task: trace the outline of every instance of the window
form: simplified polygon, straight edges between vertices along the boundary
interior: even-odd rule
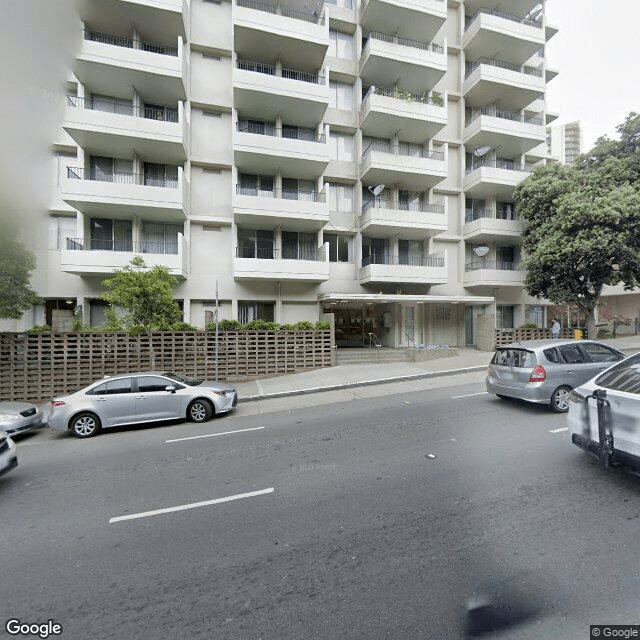
[[[640,393],[640,354],[636,354],[615,366],[598,378],[595,382],[599,385],[606,388],[627,393],[632,393],[636,394]]]
[[[596,343],[584,343],[580,345],[593,362],[616,362],[622,358],[616,352],[605,345]]]
[[[144,165],[144,184],[149,186],[170,187],[176,187],[178,178],[178,165],[168,165],[145,162]]]
[[[577,346],[578,345],[566,345],[558,347],[558,353],[559,353],[561,362],[568,364],[582,363],[586,362],[583,354]]]
[[[363,237],[362,238],[362,267],[366,266],[370,264],[389,264],[389,239]]]
[[[157,376],[139,376],[137,379],[139,392],[154,392],[165,391],[167,386],[171,385],[173,382]]]
[[[93,110],[126,115],[133,115],[133,104],[132,100],[121,99],[103,95],[93,94],[87,102],[87,108],[93,109]]]
[[[274,322],[274,302],[240,301],[238,303],[238,320],[241,324],[245,324],[254,320],[263,320],[269,322]]]
[[[256,230],[238,229],[238,257],[245,258],[274,259],[274,233],[270,230]]]
[[[330,81],[329,103],[329,107],[332,108],[352,111],[354,107],[354,87],[350,84]]]
[[[107,395],[118,394],[132,393],[132,378],[124,378],[126,379],[121,379],[110,381],[106,383],[106,391]]]
[[[91,156],[90,161],[90,179],[92,180],[130,184],[135,183],[136,178],[133,174],[133,164],[131,160],[127,160],[108,157],[95,156]]]
[[[49,247],[54,250],[69,249],[74,247],[78,248],[73,239],[76,237],[76,218],[72,218],[59,216],[54,216],[49,219]]]
[[[282,178],[282,197],[286,199],[306,201],[311,201],[315,200],[315,182],[312,180],[302,180],[291,178]]]
[[[422,241],[416,240],[404,240],[400,239],[398,242],[399,256],[399,264],[419,266],[423,264],[424,250],[424,245]]]
[[[492,359],[491,364],[504,365],[517,368],[533,368],[537,363],[537,359],[534,352],[529,351],[522,349],[503,349],[501,348],[496,351]]]
[[[90,221],[90,232],[91,236],[90,247],[93,250],[122,251],[130,252],[133,251],[132,235],[132,222],[129,220],[115,220],[99,218],[92,218]]]
[[[496,310],[496,324],[497,328],[514,328],[514,306],[510,305],[497,305]]]
[[[282,257],[285,259],[310,260],[315,260],[317,256],[316,238],[316,234],[305,232],[298,232],[282,231]]]
[[[327,55],[350,60],[355,58],[354,38],[353,35],[330,29],[329,34],[329,47]]]
[[[240,191],[242,195],[250,195],[266,197],[274,197],[274,180],[273,176],[265,176],[250,174],[240,174],[239,179]]]
[[[535,323],[537,327],[544,327],[544,306],[540,305],[525,305],[525,323]]]
[[[349,248],[350,240],[348,236],[339,234],[329,233],[323,233],[323,242],[328,243],[329,245],[329,262],[349,262]]]
[[[142,226],[142,236],[141,249],[143,253],[164,254],[178,254],[178,234],[183,232],[182,225],[167,223],[159,223],[143,221]]]
[[[335,133],[330,133],[329,140],[330,157],[335,160],[346,162],[354,162],[354,138],[352,135]]]
[[[329,208],[330,211],[353,212],[354,206],[354,187],[351,185],[345,185],[333,183],[326,183],[328,196]]]

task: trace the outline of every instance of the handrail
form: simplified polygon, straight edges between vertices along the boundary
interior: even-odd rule
[[[465,73],[465,80],[473,73],[473,71],[481,65],[487,65],[496,67],[538,77],[542,77],[544,72],[540,69],[524,65],[519,65],[495,59],[482,57],[471,63],[471,65]]]
[[[128,184],[169,188],[178,188],[178,178],[155,178],[147,176],[143,173],[123,172],[113,172],[107,173],[96,170],[93,171],[75,167],[67,167],[67,178],[74,179],[116,183],[119,184]]]
[[[178,109],[171,107],[135,107],[131,104],[116,103],[115,99],[111,101],[93,98],[84,98],[68,94],[67,99],[68,104],[74,107],[103,112],[114,113],[120,115],[133,116],[160,121],[173,122],[178,123]]]
[[[279,260],[325,261],[325,252],[317,249],[307,249],[295,247],[285,247],[281,249],[276,249],[272,247],[238,246],[236,249],[236,257],[246,259]]]
[[[271,188],[244,187],[238,184],[236,186],[236,194],[249,196],[262,197],[311,202],[326,203],[326,192],[291,190],[272,187]]]
[[[74,238],[66,237],[66,249],[77,251],[101,251],[143,253],[169,255],[178,255],[178,241],[174,242],[134,241],[125,239],[113,240],[108,240],[78,237]]]
[[[498,261],[476,260],[465,264],[465,271],[471,271],[483,269],[487,269],[511,271],[516,271],[521,269],[521,263],[518,261]]]
[[[289,79],[297,80],[303,82],[318,84],[324,84],[324,76],[318,73],[316,74],[278,67],[260,62],[237,59],[236,64],[237,68],[243,70]]]
[[[137,41],[130,37],[102,33],[84,29],[83,31],[85,40],[93,41],[97,42],[126,48],[137,49],[154,53],[176,57],[178,56],[178,48],[173,46],[142,41]]]
[[[482,107],[472,109],[471,113],[465,121],[465,126],[468,126],[479,117],[484,115],[512,121],[541,126],[543,125],[543,121],[542,117],[536,116],[527,116],[513,112],[495,109],[494,107]]]
[[[433,52],[440,54],[444,54],[444,47],[441,45],[437,45],[431,42],[425,42],[407,38],[396,36],[398,35],[388,34],[376,31],[372,31],[368,33],[367,44],[369,38],[386,42]]]
[[[279,4],[274,4],[255,1],[257,0],[236,0],[236,5],[241,7],[250,8],[273,14],[280,15],[318,24],[320,23],[320,15],[313,13],[307,13],[300,11],[294,10]]]
[[[471,167],[466,169],[464,173],[468,174],[482,167],[485,167],[501,169],[513,171],[529,172],[533,171],[534,166],[526,164],[521,164],[505,160],[487,160],[480,162],[474,162]]]
[[[542,28],[542,20],[535,20],[527,16],[521,17],[495,9],[482,7],[478,9],[473,16],[465,16],[465,30],[467,30],[480,14],[484,14],[491,15],[522,24]]]
[[[445,267],[445,260],[443,257],[423,256],[409,256],[401,255],[379,254],[374,253],[362,258],[362,268],[372,264],[385,265],[417,266],[430,267]]]
[[[421,203],[412,203],[382,198],[379,196],[364,203],[362,209],[363,213],[372,208],[378,208],[394,210],[411,211],[429,213],[444,214],[445,208],[443,204]]]
[[[412,157],[419,157],[427,159],[431,159],[440,161],[444,161],[445,157],[444,152],[433,151],[419,147],[416,145],[410,145],[407,143],[392,144],[382,141],[372,141],[362,153],[363,160],[369,152],[376,151],[397,155]]]
[[[369,338],[369,347],[371,350],[372,346],[376,346],[377,349],[381,349],[383,346],[381,342],[379,340],[375,333],[372,332],[368,332]]]
[[[370,86],[367,90],[364,97],[365,100],[372,93],[383,96],[410,102],[414,102],[427,104],[431,104],[435,106],[444,106],[444,100],[442,94],[426,91],[419,92],[413,91],[404,91],[393,88],[393,89],[376,86]]]
[[[519,220],[520,218],[517,212],[513,210],[509,211],[505,209],[496,210],[492,209],[483,209],[476,210],[465,210],[465,222],[467,223],[481,218],[504,220]]]
[[[323,134],[317,134],[313,129],[284,125],[278,127],[273,123],[265,122],[261,123],[244,120],[239,120],[236,125],[237,131],[241,132],[280,138],[287,139],[293,139],[311,142],[325,143],[327,137]]]

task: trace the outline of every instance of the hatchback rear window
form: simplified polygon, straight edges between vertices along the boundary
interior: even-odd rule
[[[599,385],[610,389],[629,393],[640,394],[640,354],[636,354],[614,366],[594,381]]]
[[[513,349],[498,349],[495,353],[491,362],[491,364],[503,365],[519,368],[532,368],[536,366],[537,360],[534,352],[523,349]]]

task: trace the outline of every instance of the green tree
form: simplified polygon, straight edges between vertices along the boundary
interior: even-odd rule
[[[516,207],[523,219],[523,236],[524,266],[527,270],[524,287],[530,295],[546,298],[556,304],[577,304],[593,324],[593,313],[604,286],[622,283],[627,291],[640,285],[640,215],[640,154],[640,116],[633,113],[617,128],[622,137],[618,142],[601,137],[593,150],[583,156],[572,166],[553,164],[538,168],[515,189]]]
[[[30,287],[31,274],[36,265],[35,256],[25,248],[23,244],[17,240],[14,232],[5,224],[0,229],[0,318],[15,319],[20,319],[26,310],[39,301],[37,294]]]

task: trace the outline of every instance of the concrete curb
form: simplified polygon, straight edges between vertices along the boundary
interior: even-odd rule
[[[487,365],[478,365],[464,368],[398,376],[387,378],[344,383],[304,389],[292,390],[250,396],[238,399],[238,403],[247,402],[284,397],[309,394],[363,386],[378,385],[396,382],[431,378],[470,372],[482,371],[487,369]]]

